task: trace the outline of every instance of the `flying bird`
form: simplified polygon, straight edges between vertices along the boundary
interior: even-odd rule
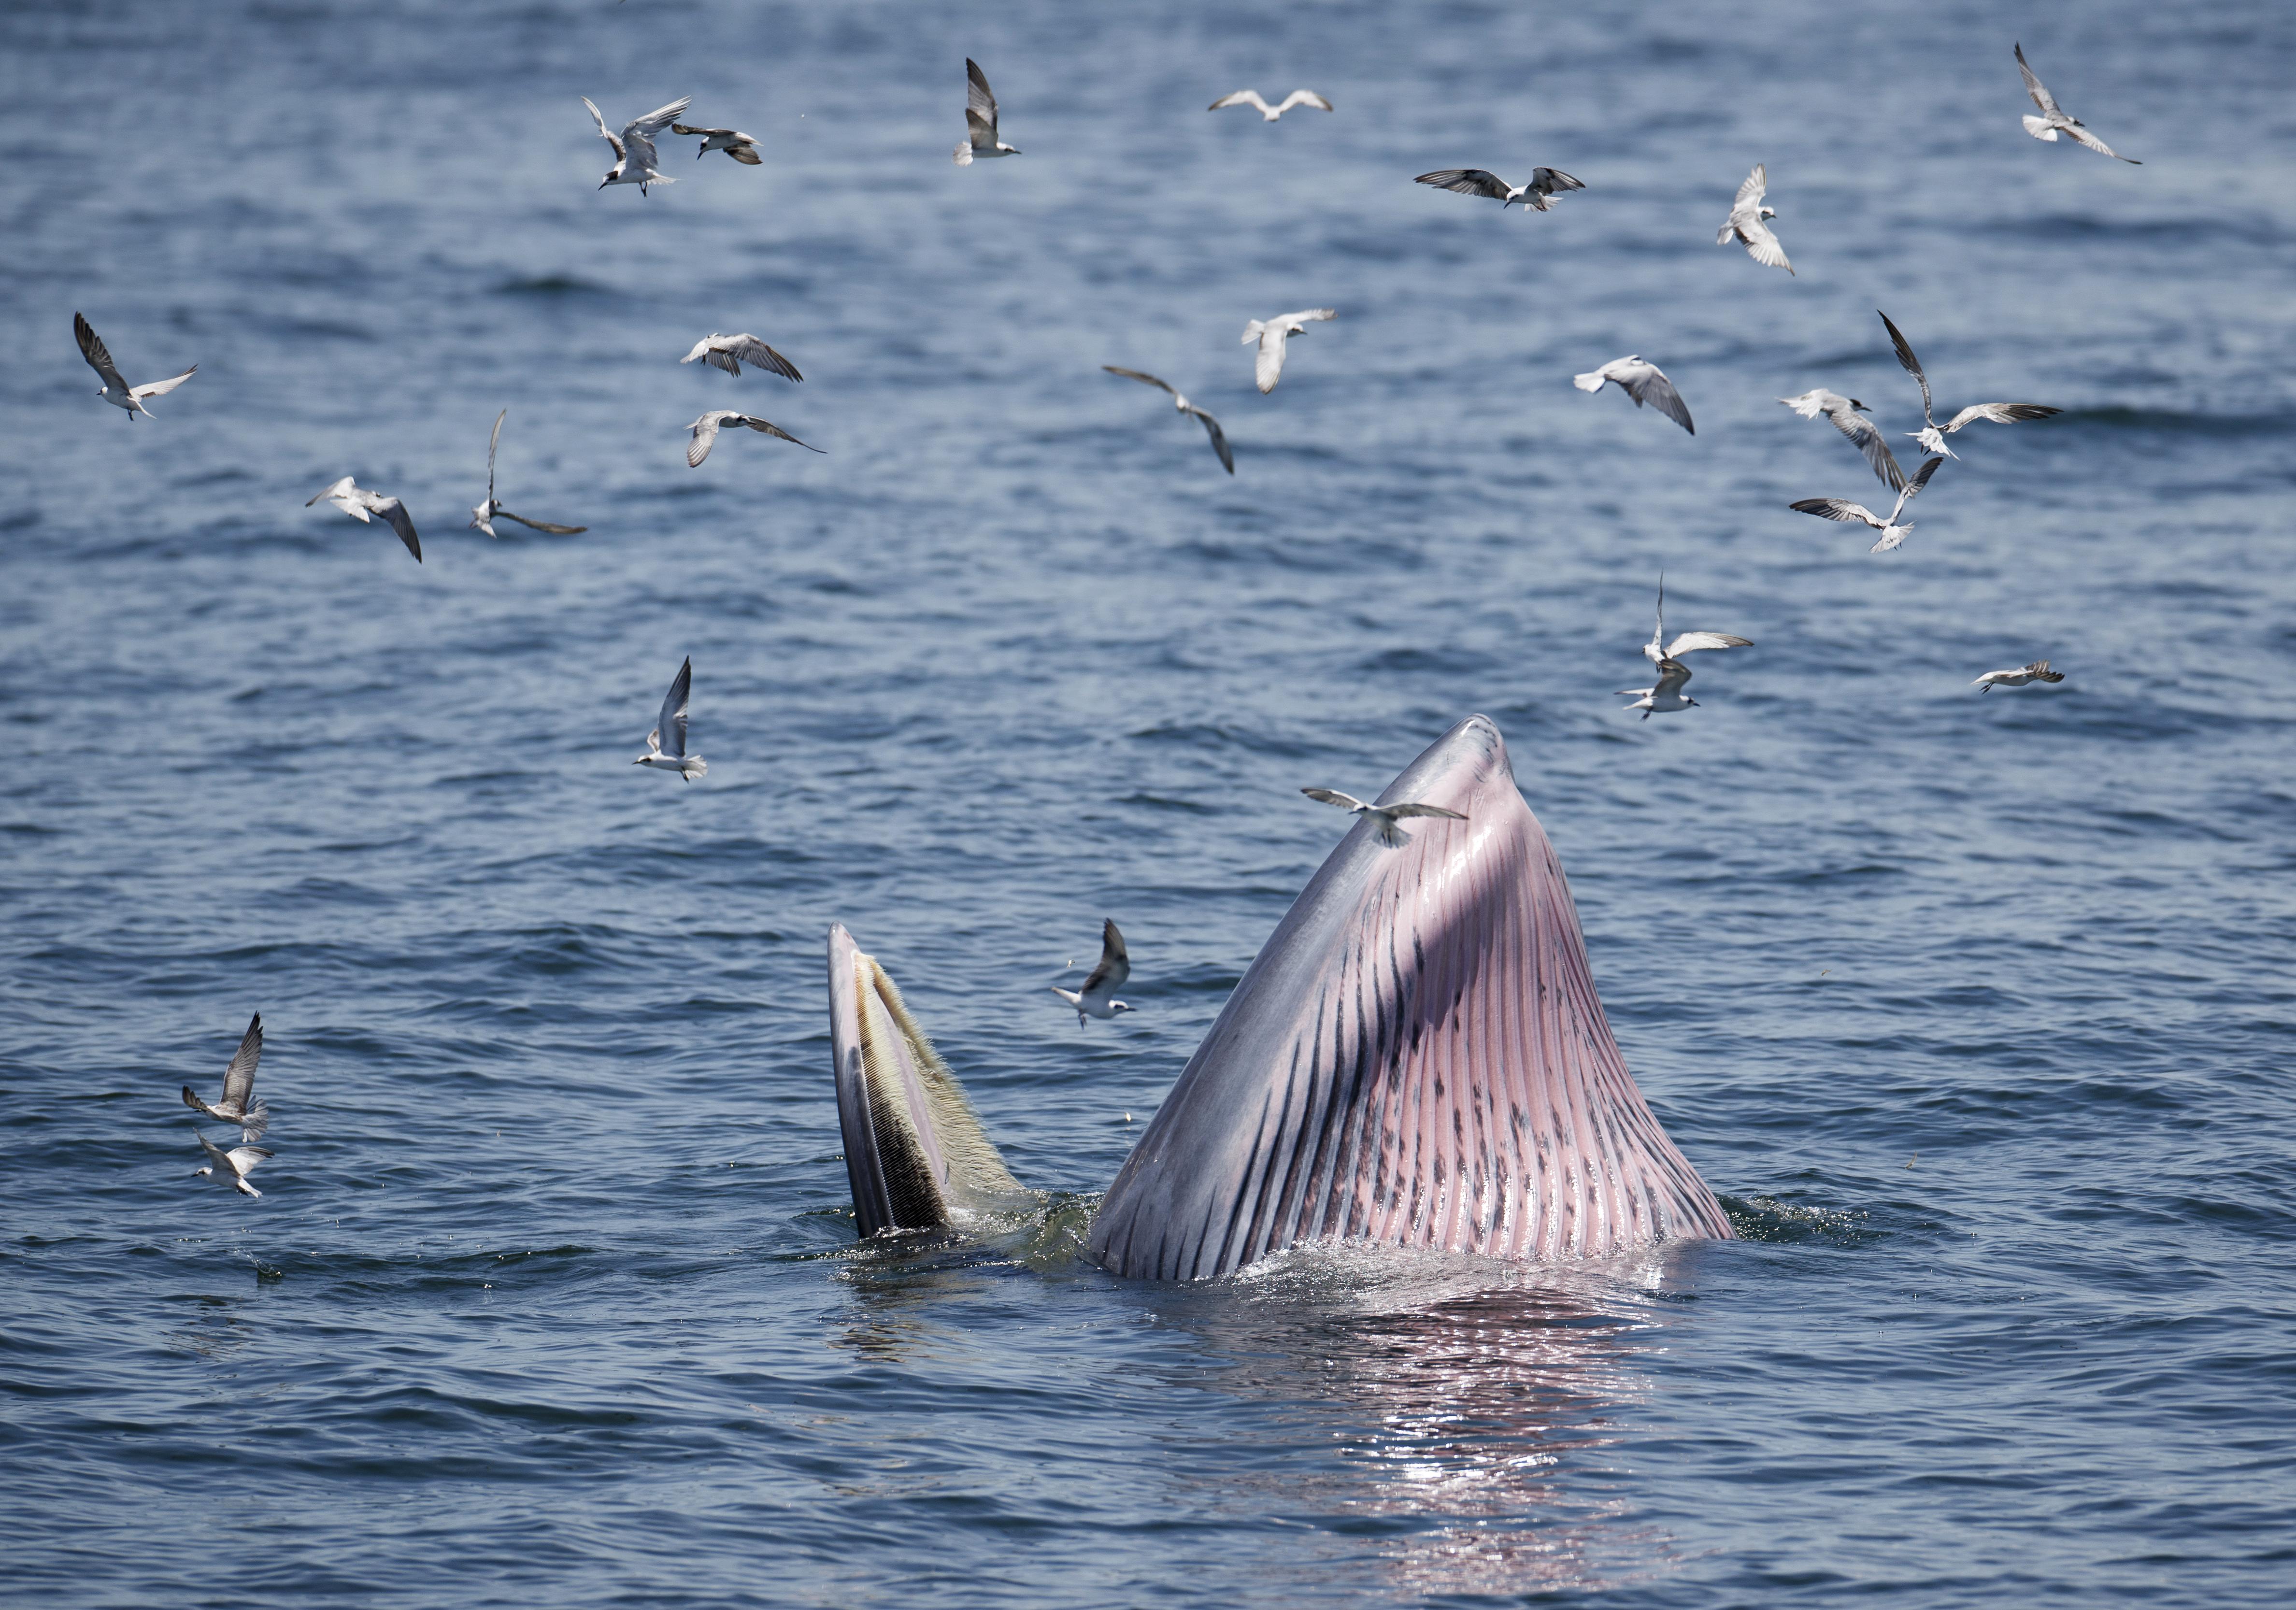
[[[1728,244],[1734,239],[1743,243],[1750,256],[1761,266],[1785,268],[1791,275],[1794,272],[1779,241],[1765,220],[1777,216],[1775,209],[1764,204],[1767,186],[1766,165],[1758,164],[1739,189],[1727,219],[1717,234],[1717,244]]]
[[[1621,695],[1636,694],[1636,702],[1625,708],[1629,711],[1641,710],[1645,722],[1652,714],[1676,712],[1696,705],[1698,702],[1685,695],[1682,691],[1693,674],[1687,666],[1672,658],[1661,658],[1657,661],[1658,679],[1654,686],[1632,690],[1620,690]]]
[[[698,160],[712,151],[723,151],[733,160],[745,165],[759,165],[761,161],[754,137],[734,129],[705,127],[673,122],[670,126],[671,134],[685,136],[701,136],[701,143],[697,151]]]
[[[1865,523],[1882,533],[1868,552],[1880,553],[1898,547],[1914,528],[1912,522],[1898,524],[1898,517],[1945,461],[1941,456],[1925,459],[1899,492],[1890,516],[1884,521],[1859,504],[1840,499],[1814,498],[1797,501],[1789,505],[1792,510],[1837,522]]]
[[[1177,411],[1198,418],[1207,431],[1210,445],[1229,474],[1234,474],[1233,456],[1219,423],[1210,413],[1197,407],[1160,378],[1144,373],[1119,366],[1103,365],[1106,372],[1155,387],[1173,396]]]
[[[1690,631],[1678,634],[1670,644],[1666,642],[1663,615],[1663,575],[1660,579],[1653,637],[1643,648],[1644,655],[1654,663],[1661,666],[1691,652],[1724,649],[1753,645],[1751,640],[1736,636],[1704,631]]]
[[[1576,388],[1590,393],[1600,391],[1606,382],[1617,383],[1638,406],[1652,405],[1690,433],[1695,434],[1690,413],[1672,383],[1661,370],[1634,354],[1605,364],[1595,371],[1573,376]]]
[[[1078,1013],[1079,1027],[1083,1027],[1087,1016],[1108,1020],[1133,1008],[1126,1002],[1112,998],[1114,991],[1123,986],[1130,973],[1128,957],[1123,937],[1112,920],[1104,919],[1101,957],[1079,990],[1073,991],[1054,985],[1051,989]]]
[[[2060,683],[2065,679],[2064,674],[2052,670],[2048,661],[2041,660],[2020,668],[1991,671],[1981,676],[1972,684],[1988,693],[1992,686],[2022,686],[2037,681],[2051,684]]]
[[[362,522],[368,522],[372,514],[381,514],[419,563],[422,559],[416,530],[400,499],[357,487],[354,477],[346,475],[306,500],[308,508],[324,500]]]
[[[1897,491],[1906,485],[1905,475],[1877,426],[1858,411],[1868,407],[1861,401],[1820,388],[1792,398],[1777,399],[1806,420],[1822,415],[1859,449],[1877,476]]]
[[[685,112],[690,103],[690,96],[684,96],[625,125],[619,136],[609,131],[604,118],[587,96],[581,99],[596,122],[599,133],[613,149],[618,160],[601,182],[600,188],[617,184],[636,184],[644,196],[653,184],[669,185],[676,181],[659,172],[659,157],[652,139]]]
[[[1529,183],[1515,187],[1488,170],[1477,168],[1439,170],[1417,176],[1414,182],[1463,194],[1502,201],[1503,208],[1519,203],[1539,212],[1550,209],[1553,198],[1558,193],[1585,189],[1584,184],[1565,173],[1545,166],[1533,168]]]
[[[1962,410],[1940,428],[1933,419],[1931,390],[1923,371],[1911,348],[1893,322],[1876,309],[1889,333],[1900,365],[1916,380],[1923,398],[1925,425],[1922,431],[1905,433],[1916,439],[1926,453],[1956,457],[1944,439],[1966,425],[1981,421],[2007,423],[2026,422],[2053,416],[2063,411],[2058,408],[2023,403],[1992,403],[1972,405]]]
[[[2021,120],[2026,131],[2038,140],[2055,143],[2061,131],[2076,142],[2097,152],[2133,165],[2143,165],[2138,160],[2121,157],[2079,120],[2063,112],[2046,86],[2041,84],[2022,55],[2021,42],[2015,45],[2015,55],[2027,91],[2042,115],[2024,115]]]
[[[120,375],[106,347],[82,315],[74,313],[74,332],[83,357],[103,382],[99,396],[104,400],[127,412],[131,420],[137,414],[153,417],[143,405],[144,399],[169,393],[197,372],[198,365],[171,378],[131,388]]]
[[[248,1183],[246,1177],[263,1161],[275,1155],[270,1150],[245,1144],[226,1151],[218,1147],[203,1134],[197,1134],[200,1143],[211,1160],[210,1165],[193,1171],[196,1177],[211,1177],[228,1183],[240,1194],[254,1199],[263,1194]]]
[[[747,428],[794,444],[817,453],[826,452],[803,442],[768,421],[730,410],[713,410],[705,413],[689,426],[691,439],[686,456],[690,467],[699,467],[708,456],[721,428]]]
[[[656,727],[646,736],[647,752],[632,762],[636,765],[678,772],[687,783],[707,774],[707,763],[701,756],[685,754],[692,675],[690,655],[683,663],[662,703]]]
[[[794,382],[804,379],[792,363],[776,350],[750,333],[728,335],[715,333],[698,342],[680,362],[684,365],[701,361],[738,378],[742,362],[776,374]]]
[[[507,411],[505,407],[496,417],[490,439],[488,459],[488,488],[486,501],[473,508],[471,527],[480,530],[490,538],[497,537],[491,522],[496,519],[508,520],[546,533],[562,535],[580,534],[587,530],[583,526],[568,526],[531,520],[508,511],[496,498],[496,458],[502,428]]]
[[[970,165],[972,161],[1023,153],[1001,141],[998,132],[998,110],[996,97],[978,64],[967,57],[968,102],[966,115],[969,139],[954,149],[953,160],[958,166]]]
[[[1371,822],[1379,842],[1390,848],[1398,847],[1409,842],[1412,836],[1399,826],[1399,819],[1412,817],[1437,817],[1466,821],[1465,814],[1429,803],[1402,802],[1390,806],[1373,805],[1335,790],[1309,787],[1300,790],[1308,797],[1339,808]]]
[[[1255,89],[1240,90],[1222,97],[1212,103],[1207,110],[1213,111],[1237,105],[1249,105],[1259,110],[1265,122],[1272,123],[1280,119],[1283,113],[1300,105],[1308,105],[1328,112],[1333,110],[1331,103],[1319,94],[1302,88],[1292,91],[1280,104],[1271,107]]]
[[[1304,333],[1306,323],[1328,321],[1337,316],[1334,308],[1319,308],[1283,315],[1267,321],[1250,320],[1242,337],[1242,345],[1259,345],[1254,373],[1258,388],[1262,394],[1272,392],[1277,383],[1284,361],[1288,336]]]
[[[244,1141],[250,1143],[261,1138],[271,1118],[266,1105],[253,1095],[253,1084],[263,1046],[263,1032],[259,1013],[253,1015],[225,1072],[220,1097],[213,1105],[199,1097],[189,1084],[181,1088],[184,1103],[215,1121],[239,1126]]]

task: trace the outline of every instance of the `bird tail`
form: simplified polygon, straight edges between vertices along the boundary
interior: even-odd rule
[[[953,163],[959,166],[972,165],[973,159],[971,143],[961,143],[955,147],[952,157]]]
[[[2022,117],[2021,121],[2027,132],[2038,140],[2054,143],[2059,138],[2057,130],[2048,126],[2045,119],[2029,114]]]
[[[1576,388],[1590,393],[1599,391],[1604,383],[1605,377],[1598,371],[1573,375],[1573,383]]]
[[[258,1097],[253,1100],[241,1120],[242,1144],[252,1144],[261,1138],[270,1121],[270,1114],[266,1105]]]
[[[1374,817],[1375,834],[1381,844],[1392,848],[1400,847],[1409,842],[1410,836],[1394,819],[1383,817]]]
[[[698,754],[688,758],[683,769],[684,774],[688,781],[708,775],[708,767],[706,760]]]
[[[1735,232],[1733,225],[1726,223],[1718,230],[1716,240],[1717,245],[1726,245],[1730,243]]]
[[[1890,527],[1868,551],[1871,553],[1880,553],[1895,549],[1901,545],[1914,528],[1913,522]]]

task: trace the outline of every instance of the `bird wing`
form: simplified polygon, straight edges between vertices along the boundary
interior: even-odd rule
[[[1658,409],[1690,433],[1695,433],[1690,412],[1668,377],[1654,366],[1643,364],[1631,379],[1621,378],[1620,383],[1638,406],[1646,404]]]
[[[1900,500],[1900,507],[1920,493],[1945,461],[1942,457],[1926,460],[1908,481]]]
[[[1153,386],[1175,396],[1178,395],[1173,387],[1160,378],[1148,374],[1115,366],[1104,366],[1103,369],[1107,372]]]
[[[1923,402],[1925,424],[1933,426],[1931,393],[1923,371],[1908,342],[1888,316],[1877,309],[1877,314],[1882,319],[1890,337],[1896,355],[1902,366],[1916,380]]]
[[[608,142],[619,161],[626,161],[627,155],[622,141],[609,129],[597,107],[585,95],[581,102],[589,111],[594,120],[601,136]]]
[[[130,394],[135,399],[142,399],[168,394],[196,374],[197,365],[173,377],[132,388]]]
[[[1437,817],[1462,820],[1468,819],[1464,814],[1449,809],[1422,802],[1402,802],[1395,805],[1377,808],[1389,817],[1394,818],[1414,817]]]
[[[529,519],[499,507],[496,512],[496,517],[514,522],[548,534],[568,535],[583,533],[588,529],[585,526],[568,526]]]
[[[2078,143],[2099,153],[2134,165],[2143,165],[2138,160],[2122,157],[2078,120],[2069,120],[2063,131]]]
[[[1737,636],[1704,631],[1690,631],[1680,634],[1663,650],[1661,660],[1674,660],[1687,653],[1706,650],[1718,650],[1752,645],[1752,641]]]
[[[2053,684],[2059,683],[2065,679],[2064,674],[2053,671],[2049,668],[2050,661],[2044,660],[2034,663],[2028,668],[2036,678]]]
[[[818,453],[825,453],[825,450],[811,447],[769,422],[754,416],[735,416],[739,423],[752,430],[791,443]]]
[[[340,500],[348,498],[357,492],[354,476],[346,475],[322,489],[307,501],[307,508],[323,500]],[[364,509],[347,509],[364,521],[367,517]]]
[[[75,334],[84,358],[102,380],[107,389],[117,389],[124,393],[129,390],[119,373],[107,348],[83,316],[76,312],[74,317]]]
[[[209,1156],[214,1167],[229,1171],[234,1171],[228,1155],[204,1135],[195,1129],[195,1135],[202,1147]]]
[[[690,655],[685,660],[665,696],[658,720],[657,731],[664,740],[661,745],[663,754],[673,759],[682,759],[685,754],[688,710],[692,680]]]
[[[753,335],[744,333],[731,338],[725,349],[733,357],[779,374],[793,382],[801,382],[803,377],[792,363],[776,350]]]
[[[1655,612],[1653,637],[1644,649],[1644,655],[1655,663],[1669,656],[1663,645],[1664,631],[1663,607],[1663,576],[1661,572]]]
[[[259,1013],[254,1014],[224,1075],[221,1105],[236,1107],[242,1113],[247,1113],[263,1044],[263,1034]]]
[[[1255,362],[1255,379],[1258,390],[1263,394],[1270,393],[1276,384],[1284,361],[1288,334],[1286,326],[1280,319],[1264,324],[1258,335],[1259,348]]]
[[[1209,107],[1207,111],[1216,111],[1239,104],[1247,104],[1256,107],[1264,114],[1269,110],[1267,103],[1255,89],[1246,89],[1232,93],[1218,99]]]
[[[1300,311],[1282,316],[1281,322],[1288,325],[1308,323],[1330,321],[1336,317],[1336,309],[1325,308]]]
[[[757,150],[754,141],[744,138],[723,148],[730,158],[739,163],[753,166],[762,165],[762,159]]]
[[[677,136],[709,137],[735,136],[738,132],[731,128],[691,126],[674,121],[670,126],[670,132]]]
[[[1332,103],[1321,94],[1307,89],[1294,89],[1275,110],[1278,116],[1298,105],[1308,105],[1328,112],[1333,110]]]
[[[1766,164],[1758,164],[1741,185],[1734,200],[1733,213],[1758,207],[1766,194],[1767,185]]]
[[[1827,498],[1813,498],[1796,501],[1789,505],[1792,510],[1837,522],[1864,523],[1880,530],[1885,523],[1863,505],[1848,500]]]
[[[1102,991],[1111,992],[1123,986],[1129,974],[1128,955],[1123,937],[1112,920],[1104,919],[1102,953],[1098,963],[1083,984],[1080,993],[1086,996]]]
[[[1301,793],[1310,798],[1350,811],[1366,809],[1365,803],[1340,791],[1320,788],[1308,787],[1301,789]]]
[[[416,531],[409,514],[400,499],[390,497],[381,497],[369,493],[370,507],[389,523],[410,553],[421,563],[422,554]]]
[[[1677,694],[1693,674],[1687,666],[1680,661],[1669,658],[1660,661],[1656,684],[1650,694],[1653,699],[1661,700],[1670,694]]]
[[[1895,459],[1883,435],[1872,421],[1852,408],[1846,406],[1827,412],[1826,416],[1839,431],[1857,445],[1876,474],[1895,490],[1902,490],[1906,484],[1906,475]]]
[[[1532,171],[1531,189],[1546,191],[1550,193],[1583,190],[1586,185],[1563,171],[1540,166]]]
[[[250,1172],[263,1161],[274,1156],[275,1153],[269,1149],[249,1146],[242,1146],[232,1149],[224,1155],[233,1171],[242,1179]]]
[[[1957,413],[1943,429],[1949,435],[1967,424],[1981,421],[2004,423],[2026,422],[2053,416],[2063,410],[2037,405],[2013,403],[1988,403],[1969,406]]]
[[[496,463],[500,434],[507,411],[505,407],[500,412],[494,424],[490,439],[488,458],[487,502],[490,505],[494,502],[496,487]]]
[[[680,117],[690,104],[691,95],[678,99],[629,122],[624,127],[623,136],[626,141],[644,141],[650,152],[652,136],[660,133]]]
[[[2062,115],[2061,111],[2051,94],[2038,79],[2022,55],[2021,42],[2014,45],[2015,58],[2030,96],[2043,113]]]
[[[1511,187],[1491,172],[1480,169],[1435,170],[1417,177],[1414,182],[1460,193],[1505,201],[1513,192]]]
[[[1757,215],[1734,219],[1735,226],[1751,257],[1762,266],[1785,268],[1791,275],[1792,267],[1775,234]]]
[[[712,350],[712,342],[718,338],[714,335],[697,341],[686,356],[679,360],[681,364],[689,364],[709,358]]]
[[[1220,424],[1211,415],[1199,407],[1190,405],[1185,411],[1201,420],[1207,431],[1212,447],[1228,473],[1234,474],[1233,456]]]
[[[969,127],[976,123],[985,125],[991,146],[995,144],[998,118],[996,99],[978,63],[968,58],[966,63],[968,80],[968,98],[967,115]]]
[[[722,422],[741,416],[728,412],[712,411],[704,414],[689,426],[691,439],[686,456],[690,467],[699,467],[709,456]]]

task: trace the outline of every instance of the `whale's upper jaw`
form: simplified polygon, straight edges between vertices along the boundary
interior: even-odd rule
[[[1341,1240],[1530,1258],[1593,1257],[1675,1236],[1731,1235],[1720,1205],[1666,1137],[1627,1072],[1599,1004],[1568,889],[1551,847],[1518,792],[1497,727],[1479,715],[1456,725],[1399,775],[1377,802],[1416,801],[1464,812],[1467,819],[1410,818],[1411,842],[1389,849],[1359,820],[1330,855],[1259,953],[1112,1185],[1092,1228],[1091,1251],[1106,1267],[1127,1276],[1186,1279],[1224,1274],[1296,1243]]]

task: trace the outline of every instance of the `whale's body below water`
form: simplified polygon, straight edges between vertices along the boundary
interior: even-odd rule
[[[1731,1236],[1722,1206],[1668,1138],[1627,1071],[1596,994],[1572,901],[1553,848],[1516,789],[1503,738],[1486,717],[1455,726],[1380,796],[1447,806],[1466,818],[1414,821],[1408,843],[1390,849],[1360,820],[1320,868],[1250,966],[1108,1191],[1090,1232],[1091,1254],[1114,1273],[1163,1280],[1218,1277],[1300,1243],[1352,1242],[1534,1260],[1596,1257],[1672,1238]],[[830,996],[840,1123],[860,1234],[942,1225],[962,1213],[1029,1201],[885,974],[840,925],[830,935]]]

